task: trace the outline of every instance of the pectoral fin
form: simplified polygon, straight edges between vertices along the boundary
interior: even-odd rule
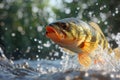
[[[80,53],[79,52],[78,57],[80,64],[86,67],[89,67],[91,64],[91,58],[89,57],[90,56],[85,53]]]

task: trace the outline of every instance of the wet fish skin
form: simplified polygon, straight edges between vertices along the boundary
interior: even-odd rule
[[[66,19],[59,20],[46,26],[46,36],[56,43],[60,45],[60,46],[69,50],[73,52],[78,54],[78,57],[80,64],[86,67],[90,66],[92,61],[92,58],[96,57],[94,56],[95,57],[90,57],[94,54],[90,54],[98,48],[98,46],[101,46],[102,48],[107,50],[109,54],[113,51],[112,50],[110,46],[109,45],[109,44],[100,28],[96,23],[92,22],[85,22],[77,18],[64,18]],[[99,60],[98,61],[99,63]]]

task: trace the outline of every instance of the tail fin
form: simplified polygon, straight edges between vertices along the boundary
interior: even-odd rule
[[[120,48],[118,48],[120,47],[116,48],[113,50],[115,54],[115,58],[117,59],[120,59]]]

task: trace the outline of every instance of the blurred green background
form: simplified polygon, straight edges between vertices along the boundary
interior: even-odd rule
[[[62,53],[58,47],[58,45],[56,45],[51,41],[47,38],[45,36],[45,25],[46,25],[56,20],[72,17],[78,17],[85,21],[93,21],[99,24],[105,35],[109,37],[110,41],[113,45],[113,47],[116,47],[115,43],[111,38],[111,33],[117,34],[116,33],[120,32],[120,0],[0,0],[0,45],[4,50],[7,57],[15,60],[23,58],[30,59],[42,58],[45,59],[61,58]]]

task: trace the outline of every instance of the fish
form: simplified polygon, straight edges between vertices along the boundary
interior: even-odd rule
[[[103,33],[98,24],[95,23],[90,21],[91,22],[86,22],[78,18],[64,18],[66,19],[59,20],[55,22],[51,23],[47,25],[46,26],[46,34],[45,32],[46,37],[50,38],[53,41],[60,46],[77,54],[78,56],[78,60],[80,64],[81,65],[87,67],[91,65],[93,61],[96,64],[97,62],[101,62],[103,63],[102,59],[99,57],[97,57],[97,59],[94,59],[95,58],[97,56],[93,56],[94,54],[92,53],[100,47],[98,46],[101,46],[103,50],[107,50],[110,55],[113,51],[108,42],[106,38]]]

